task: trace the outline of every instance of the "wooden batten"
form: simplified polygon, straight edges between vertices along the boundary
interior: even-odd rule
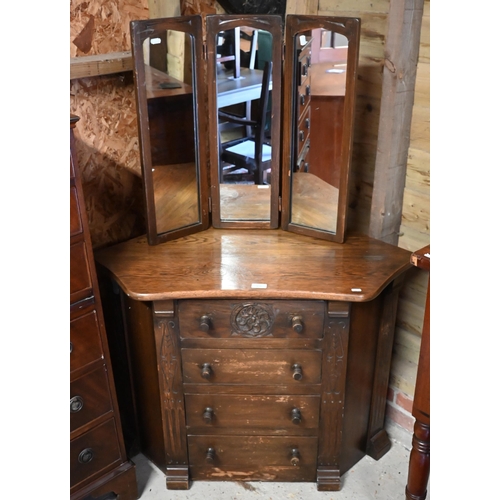
[[[132,71],[133,67],[133,61],[131,51],[118,52],[101,55],[83,56],[70,58],[70,79],[82,78],[87,77],[106,75],[128,71]]]

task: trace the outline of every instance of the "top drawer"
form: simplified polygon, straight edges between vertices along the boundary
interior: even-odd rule
[[[321,301],[291,301],[271,300],[267,301],[217,300],[187,300],[179,302],[179,322],[181,338],[227,338],[231,337],[252,338],[268,337],[281,338],[322,338],[325,312],[325,303]]]

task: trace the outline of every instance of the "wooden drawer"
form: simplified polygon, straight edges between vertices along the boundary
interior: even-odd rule
[[[83,232],[82,220],[79,208],[78,199],[78,194],[75,186],[70,187],[70,234],[71,236],[79,234]]]
[[[309,161],[310,155],[309,156],[310,146],[310,139],[307,140],[299,154],[296,163],[294,171],[305,172],[309,172],[309,165],[310,165]]]
[[[298,87],[297,96],[297,120],[299,120],[303,115],[305,111],[309,109],[311,101],[311,94],[310,77],[304,81],[304,83]]]
[[[311,121],[311,117],[310,108],[308,108],[304,113],[299,122],[297,129],[297,150],[300,155],[302,150],[309,138]]]
[[[103,355],[103,351],[100,336],[100,332],[96,310],[94,308],[89,312],[70,321],[70,365],[71,371],[75,370],[97,360],[102,359]]]
[[[322,338],[325,312],[324,301],[245,301],[217,300],[186,300],[179,302],[179,322],[181,338],[226,338],[233,337],[256,338],[260,337],[291,338]]]
[[[106,468],[110,468],[115,464],[120,462],[121,456],[116,427],[114,418],[111,419],[78,437],[70,442],[70,482],[71,486],[75,485],[84,480],[89,479],[95,474]]]
[[[232,434],[317,435],[319,418],[320,396],[292,395],[255,395],[195,394],[197,395],[185,395],[187,428],[189,434],[204,434],[218,432]]]
[[[271,349],[267,350],[249,349],[182,349],[182,367],[184,383],[209,384],[277,385],[282,384],[315,384],[321,382],[321,362],[322,354],[321,350],[283,349]]]
[[[260,436],[235,437],[231,436],[188,436],[188,448],[190,460],[190,470],[192,479],[208,479],[294,481],[315,481],[316,477],[317,449],[317,438],[296,436],[292,437]]]
[[[91,295],[92,295],[92,283],[87,252],[86,245],[84,241],[70,245],[70,299],[71,303],[81,300]]]
[[[113,410],[112,405],[107,374],[104,364],[101,367],[77,379],[70,383],[70,430],[72,431]]]

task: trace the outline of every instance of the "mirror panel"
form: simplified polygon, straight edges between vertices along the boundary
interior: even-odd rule
[[[196,111],[204,101],[196,83],[197,54],[201,53],[201,19],[197,17],[134,21],[131,27],[141,152],[141,158],[148,225],[148,239],[151,245],[208,227],[208,210],[203,207],[206,203],[205,158],[203,142],[199,140],[200,118]]]
[[[216,227],[278,227],[279,165],[280,144],[281,66],[281,20],[279,16],[207,16],[207,51],[209,94],[209,109],[215,110],[210,117],[210,147],[212,207],[212,224]]]
[[[284,89],[284,101],[292,104],[284,109],[284,149],[290,154],[283,159],[283,178],[289,181],[284,183],[283,196],[283,228],[293,231],[339,242],[343,242],[347,207],[347,192],[352,140],[355,88],[359,42],[359,19],[335,18],[316,16],[288,16],[286,46],[292,49],[286,51],[285,72],[285,81],[290,83]]]

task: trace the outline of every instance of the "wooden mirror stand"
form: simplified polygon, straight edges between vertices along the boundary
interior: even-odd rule
[[[282,17],[270,15],[206,16],[205,30],[200,16],[132,21],[131,29],[140,144],[146,209],[148,242],[153,245],[204,230],[211,226],[221,228],[283,229],[338,242],[344,241],[350,161],[352,145],[355,87],[359,46],[359,19],[318,16],[287,16],[286,21],[286,38],[283,46]]]

